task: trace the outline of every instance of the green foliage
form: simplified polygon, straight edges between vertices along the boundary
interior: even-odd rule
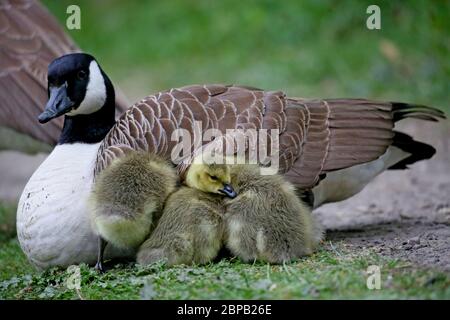
[[[47,144],[37,140],[27,135],[19,133],[12,129],[1,126],[0,129],[0,150],[14,150],[19,151],[30,154],[35,154],[39,152],[51,152],[51,147]]]
[[[70,4],[79,4],[82,14],[81,29],[70,32],[80,46],[86,51],[94,54],[132,101],[159,90],[194,83],[240,83],[274,90],[281,89],[294,96],[317,97],[365,97],[421,103],[444,108],[449,108],[450,71],[449,2],[407,1],[378,1],[381,11],[381,30],[367,30],[366,25],[366,9],[372,1],[270,1],[211,1],[207,0],[193,1],[178,0],[168,1],[65,1],[45,0],[52,11],[63,23],[67,17],[65,8]]]
[[[14,225],[15,207],[0,204],[0,224],[2,231],[11,230],[0,234],[0,299],[200,299],[316,299],[428,298],[450,298],[450,278],[448,274],[427,270],[422,270],[403,262],[381,258],[369,251],[353,253],[340,243],[332,245],[325,244],[319,252],[298,262],[284,265],[269,265],[261,263],[245,264],[235,259],[223,260],[203,266],[179,266],[170,268],[162,264],[156,264],[144,267],[130,263],[108,264],[113,267],[104,274],[99,274],[91,267],[80,264],[81,284],[81,291],[67,288],[67,280],[70,275],[65,269],[55,268],[41,272],[34,269],[27,260],[14,236]],[[367,268],[370,264],[381,266],[382,290],[371,290],[366,289]]]
[[[1,273],[0,284],[0,299],[313,299],[375,299],[419,298],[432,299],[450,297],[450,278],[445,274],[437,272],[420,270],[402,262],[382,259],[369,252],[360,252],[356,255],[341,249],[337,251],[326,246],[317,253],[296,263],[281,265],[269,265],[261,263],[244,264],[235,259],[225,260],[203,266],[178,266],[169,268],[162,264],[156,264],[144,267],[132,263],[118,264],[104,274],[99,274],[91,267],[80,265],[81,287],[79,291],[68,289],[66,284],[69,274],[65,269],[54,268],[41,273],[32,270],[26,262],[15,240],[6,244],[6,249],[0,250],[0,265],[3,269],[7,265],[10,269]],[[381,290],[368,290],[366,286],[366,268],[373,264],[381,266]]]
[[[14,282],[14,280],[10,280],[29,272],[35,271],[32,267],[28,262],[25,256],[22,252],[16,239],[12,239],[5,242],[0,242],[0,281],[9,279],[9,280]],[[0,284],[0,300],[2,296],[2,288],[3,284]]]
[[[9,204],[0,203],[0,243],[6,241],[10,239],[16,235],[16,206]]]

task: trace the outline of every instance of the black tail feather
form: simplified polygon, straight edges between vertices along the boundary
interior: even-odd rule
[[[406,134],[399,132],[395,131],[392,145],[397,147],[406,152],[412,154],[407,158],[399,162],[388,168],[389,170],[398,169],[407,169],[409,165],[421,160],[430,159],[436,152],[435,148],[425,143],[416,141],[410,136]]]
[[[446,119],[445,113],[440,110],[435,108],[422,105],[409,104],[405,103],[396,102],[392,102],[392,108],[393,118],[394,122],[407,118],[413,118],[431,121],[437,121],[440,119]]]

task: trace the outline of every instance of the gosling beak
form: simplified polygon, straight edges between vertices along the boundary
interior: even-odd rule
[[[231,185],[225,183],[223,189],[220,189],[219,192],[223,193],[225,195],[230,198],[234,198],[238,195],[237,194],[234,190]]]
[[[43,113],[38,116],[39,123],[45,123],[49,121],[54,118],[66,113],[71,110],[71,109],[75,103],[67,96],[67,84],[64,84],[59,87],[50,87],[49,99],[47,103]]]

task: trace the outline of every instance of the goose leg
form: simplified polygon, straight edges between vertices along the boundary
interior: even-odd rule
[[[95,266],[95,269],[102,273],[105,272],[103,265],[103,259],[104,251],[108,242],[104,240],[100,235],[98,238],[98,257],[97,262]]]

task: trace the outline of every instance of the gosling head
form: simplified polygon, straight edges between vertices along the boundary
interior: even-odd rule
[[[45,123],[62,115],[72,117],[90,115],[99,111],[105,106],[112,106],[112,120],[114,120],[115,96],[112,84],[93,56],[82,53],[75,53],[62,56],[52,61],[48,68],[48,91],[49,99],[43,113],[39,115],[38,119],[40,123]]]
[[[207,193],[211,193],[223,195],[234,199],[237,195],[232,186],[231,181],[230,166],[225,164],[215,164],[197,163],[193,163],[188,170],[186,177],[186,183],[189,187],[197,189]]]

